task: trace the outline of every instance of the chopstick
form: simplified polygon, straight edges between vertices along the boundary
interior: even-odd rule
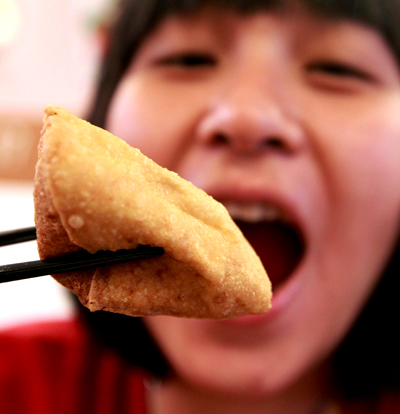
[[[0,246],[15,244],[23,242],[35,240],[36,238],[36,227],[28,227],[14,230],[6,231],[0,233]]]
[[[102,251],[92,254],[84,250],[63,256],[42,260],[4,265],[0,266],[0,283],[22,280],[47,275],[87,269],[102,266],[106,266],[121,263],[152,258],[160,256],[165,252],[161,247],[140,246],[135,249],[128,250],[108,251]],[[14,240],[24,239],[23,241],[33,240],[37,237],[33,235],[33,228],[29,229],[22,229],[0,233],[0,245],[20,243]]]

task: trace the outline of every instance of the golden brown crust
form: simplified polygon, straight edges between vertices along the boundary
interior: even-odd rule
[[[35,222],[37,230],[37,241],[41,259],[55,257],[81,250],[83,249],[71,242],[64,228],[61,223],[60,217],[54,207],[48,185],[46,185],[47,177],[43,166],[45,157],[42,157],[42,149],[43,141],[39,142],[39,159],[36,168],[36,174],[34,191],[35,211]],[[80,300],[85,306],[88,305],[88,300],[91,283],[94,273],[94,269],[80,272],[70,272],[52,276],[68,289],[76,293]]]
[[[166,252],[163,257],[88,271],[56,276],[59,281],[79,296],[80,300],[92,310],[102,309],[132,315],[166,314],[178,316],[206,318],[224,318],[265,312],[270,308],[271,286],[261,262],[221,204],[174,173],[159,166],[129,145],[105,131],[77,118],[61,108],[51,106],[46,108],[35,181],[35,218],[38,231],[38,248],[42,259],[82,249],[90,251],[128,249],[144,244],[163,247]]]

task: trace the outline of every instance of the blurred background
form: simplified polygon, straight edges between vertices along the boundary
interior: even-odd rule
[[[33,180],[44,107],[51,104],[63,107],[78,116],[85,117],[85,112],[91,100],[92,89],[97,73],[103,30],[112,9],[113,0],[0,0],[0,231],[33,225],[33,202],[32,198]],[[72,311],[64,289],[49,277],[43,277],[20,282],[0,283],[0,329],[15,324],[41,319],[69,317]],[[14,246],[0,247],[0,265],[38,259],[35,241]]]

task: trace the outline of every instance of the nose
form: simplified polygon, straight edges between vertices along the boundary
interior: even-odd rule
[[[205,145],[217,147],[225,147],[231,151],[242,154],[258,154],[264,152],[272,152],[284,154],[294,154],[304,146],[304,132],[294,110],[291,100],[280,95],[261,90],[259,86],[253,85],[253,91],[246,85],[238,85],[228,90],[220,95],[209,108],[200,122],[198,128],[199,140]]]

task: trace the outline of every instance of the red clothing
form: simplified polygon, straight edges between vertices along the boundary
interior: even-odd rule
[[[140,371],[127,368],[117,356],[110,351],[102,349],[95,345],[78,321],[41,323],[0,332],[0,414],[140,414],[146,414],[145,401],[144,375]]]
[[[42,323],[10,329],[0,333],[0,414],[146,414],[144,375],[141,371],[126,367],[115,353],[101,348],[95,344],[86,330],[78,321]],[[341,414],[400,414],[400,396],[388,396],[379,403],[377,408],[373,408],[370,404],[362,406],[342,407]]]

